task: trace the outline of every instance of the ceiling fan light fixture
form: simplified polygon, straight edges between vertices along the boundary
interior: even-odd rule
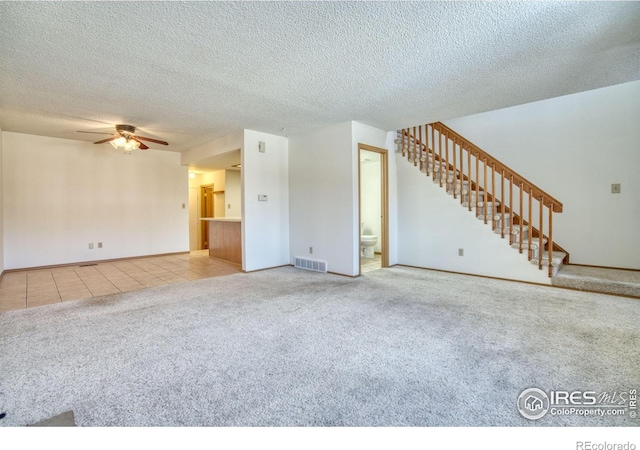
[[[122,136],[112,141],[111,140],[111,145],[116,149],[123,150],[128,153],[139,148],[141,144],[136,140],[132,139],[128,139]]]
[[[138,149],[140,147],[140,143],[132,139],[130,139],[125,143],[124,148],[125,152],[130,152],[130,151]]]
[[[111,141],[110,142],[112,146],[116,149],[118,149],[122,147],[126,144],[127,140],[123,137],[122,136],[118,138]]]
[[[135,134],[135,127],[128,125],[119,124],[115,126],[117,132],[111,135],[113,136],[93,143],[96,144],[100,144],[108,142],[116,149],[125,151],[125,153],[129,153],[133,150],[139,149],[146,150],[150,147],[142,141],[147,141],[162,145],[169,145],[168,142],[152,138],[136,135]]]

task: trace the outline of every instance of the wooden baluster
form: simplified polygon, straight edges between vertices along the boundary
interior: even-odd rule
[[[485,158],[483,162],[484,170],[484,201],[483,199],[484,224],[487,224],[487,214],[489,209],[488,206],[488,199],[487,168],[488,164],[487,162],[487,158]]]
[[[475,184],[475,212],[476,218],[478,215],[478,211],[479,193],[480,185],[479,180],[480,182],[479,169],[479,153],[476,153],[475,157],[476,159]]]
[[[510,213],[509,215],[510,219],[509,230],[509,243],[511,246],[513,239],[513,223],[514,219],[513,196],[513,175],[511,175],[509,181],[509,209]]]
[[[540,203],[539,208],[539,241],[538,250],[539,270],[542,270],[543,246],[543,214],[544,198],[545,197],[541,196],[539,202]]]
[[[531,248],[533,224],[532,213],[533,191],[530,187],[528,195],[529,200],[528,223],[529,227],[528,234],[528,260],[530,261],[532,258],[532,252]]]
[[[428,128],[428,124],[424,124],[424,168],[425,174],[428,174],[428,161],[429,147]]]
[[[427,146],[428,151],[427,156],[427,162],[426,160],[427,167],[426,172],[425,172],[427,176],[431,175],[433,172],[433,164],[432,167],[431,172],[429,172],[429,159],[433,162],[434,158],[434,154],[433,131],[433,124],[430,126],[432,135],[431,143],[432,144]],[[426,135],[425,137],[428,145],[429,138],[428,133],[429,128],[426,129]]]
[[[411,158],[410,157],[411,149],[411,139],[410,128],[407,128],[407,149],[406,151],[407,155],[407,159]]]
[[[445,174],[445,189],[448,193],[449,187],[449,156],[448,158],[449,152],[449,143],[450,139],[446,134],[445,137],[445,169],[446,167]]]
[[[413,130],[413,161],[415,167],[417,164],[417,135],[416,128],[414,125]]]
[[[464,179],[463,162],[463,141],[459,141],[459,149],[460,171],[460,201],[462,205],[464,197],[462,192],[464,183],[463,184]]]
[[[403,128],[402,130],[401,137],[402,155],[404,158],[405,154],[405,149],[406,133],[406,129]]]
[[[492,221],[492,230],[495,230],[496,225],[495,221],[496,213],[496,200],[495,179],[495,163],[493,163],[492,166],[492,177],[491,175],[492,181],[491,192],[493,205],[492,206],[492,215],[491,213]]]
[[[504,224],[505,216],[505,203],[504,180],[505,176],[504,169],[502,169],[501,172],[501,199],[502,203],[501,210],[501,219],[500,223],[501,229],[501,237],[504,238],[505,222]]]
[[[442,132],[440,132],[439,135],[438,139],[439,155],[439,186],[441,187],[443,186],[442,173],[442,160],[443,162],[442,153]]]
[[[429,176],[428,175],[429,171],[428,172],[429,141],[429,125],[425,123],[424,128],[424,135],[425,143],[424,141],[425,153],[425,159],[424,163],[425,175]]]
[[[523,197],[524,185],[522,181],[519,186],[519,243],[519,253],[523,253],[523,221],[524,217],[523,214]]]
[[[552,229],[553,203],[549,207],[549,228],[548,245],[547,243],[548,248],[549,268],[548,273],[549,277],[552,277],[553,269],[552,265],[553,259],[553,252]]]
[[[468,165],[468,188],[467,192],[468,206],[468,210],[471,211],[472,194],[472,190],[473,184],[472,185],[471,163],[471,149],[467,147]]]
[[[432,123],[432,174],[432,178],[435,183],[436,177],[436,172],[435,168],[436,160],[435,156],[436,152],[435,141],[435,128]]]
[[[457,176],[458,170],[457,172],[456,155],[456,143],[455,136],[452,140],[452,147],[453,169],[453,198],[457,200],[457,182],[458,178]]]
[[[423,166],[422,155],[423,157],[423,149],[422,130],[422,126],[421,124],[418,128],[418,132],[420,145],[420,151],[419,156],[420,170],[422,170]]]
[[[408,158],[408,156],[406,155],[410,154],[410,148],[411,144],[410,139],[410,128],[407,128],[406,131],[406,153],[403,152],[403,156],[407,156],[407,160]]]
[[[430,152],[429,143],[429,125],[425,123],[425,137],[424,135],[425,141],[425,175],[428,176],[429,174],[429,170],[428,166],[429,162],[429,156]]]

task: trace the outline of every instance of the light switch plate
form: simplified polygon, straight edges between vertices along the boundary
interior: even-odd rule
[[[258,200],[261,201],[268,201],[268,196],[266,195],[258,195]]]
[[[616,194],[621,193],[621,184],[617,183],[615,184],[611,184],[611,193]]]

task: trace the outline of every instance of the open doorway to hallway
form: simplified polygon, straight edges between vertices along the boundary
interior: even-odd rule
[[[241,174],[241,149],[231,151],[209,157],[189,165],[189,224],[190,246],[191,251],[206,249],[209,247],[208,222],[201,219],[206,218],[238,218],[242,215]]]
[[[359,143],[359,204],[360,240],[359,244],[360,264],[360,274],[389,266],[388,257],[388,183],[387,169],[388,159],[387,150]]]

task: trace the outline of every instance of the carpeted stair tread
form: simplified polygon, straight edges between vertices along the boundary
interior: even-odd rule
[[[572,265],[564,265],[552,280],[552,285],[557,286],[567,287],[580,290],[621,295],[640,298],[640,271],[614,269],[591,267]]]
[[[532,249],[536,248],[535,249],[539,248],[539,239],[536,237],[531,240],[527,239],[523,240],[522,243],[523,248],[525,248],[529,245]],[[518,242],[513,244],[512,243],[512,248],[518,248],[520,247],[520,243]],[[547,244],[548,240],[545,236],[543,239],[543,246]],[[561,253],[563,255],[563,259],[566,255],[565,253]],[[554,252],[554,257],[557,252]]]

